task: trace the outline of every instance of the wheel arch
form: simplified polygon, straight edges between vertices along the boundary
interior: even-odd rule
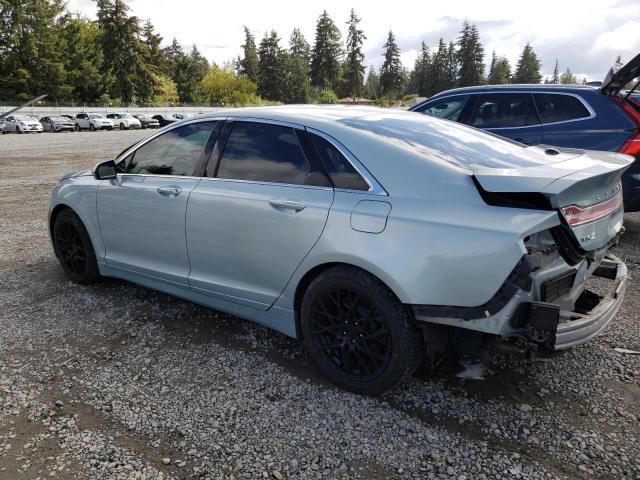
[[[402,296],[398,294],[397,290],[392,287],[389,282],[369,269],[357,264],[343,261],[330,261],[316,265],[303,274],[297,284],[295,290],[293,301],[296,337],[302,339],[301,319],[300,314],[303,299],[306,291],[315,278],[324,272],[332,268],[337,267],[355,268],[375,278],[386,287],[402,302]]]
[[[50,238],[54,239],[53,238],[53,229],[55,222],[57,218],[61,212],[68,209],[73,210],[68,204],[60,203],[55,206],[51,212],[49,219],[49,226]]]

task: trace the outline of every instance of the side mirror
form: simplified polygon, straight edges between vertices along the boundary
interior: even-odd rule
[[[100,180],[115,179],[117,176],[117,172],[116,165],[114,160],[110,160],[98,164],[95,168],[94,173],[95,179]]]

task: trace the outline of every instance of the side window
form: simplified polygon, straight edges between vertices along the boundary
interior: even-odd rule
[[[534,98],[541,120],[543,124],[587,118],[591,116],[590,112],[580,100],[574,96],[561,94],[556,94],[534,93]]]
[[[450,97],[436,100],[431,103],[426,104],[423,109],[417,110],[422,113],[439,118],[455,121],[459,121],[462,112],[470,97],[470,95],[458,95]]]
[[[169,131],[154,139],[142,146],[134,152],[133,157],[126,166],[126,173],[135,174],[143,174],[189,176],[193,175],[196,167],[201,158],[213,130],[217,122],[200,122],[182,126]]]
[[[217,175],[220,178],[292,184],[308,185],[311,171],[309,163],[302,150],[293,128],[279,125],[255,122],[235,122],[230,133],[222,154]]]
[[[480,95],[474,112],[471,117],[469,124],[478,128],[504,128],[530,126],[539,124],[536,113],[531,107],[530,102],[530,95],[527,93],[495,93],[493,94],[484,94]]]
[[[335,187],[342,189],[368,191],[370,187],[367,182],[363,179],[353,166],[335,146],[325,139],[317,135],[309,133],[313,146],[325,167]]]

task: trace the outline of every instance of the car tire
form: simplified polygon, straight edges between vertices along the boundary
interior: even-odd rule
[[[96,128],[94,124],[90,123],[90,128],[89,126],[90,131],[96,131]]]
[[[124,123],[120,123],[119,129],[121,130],[125,130],[125,126]]]
[[[378,279],[364,271],[354,267],[331,267],[316,277],[305,291],[300,311],[301,326],[305,342],[315,363],[322,373],[339,386],[356,393],[378,394],[395,386],[416,371],[422,358],[422,338],[406,306],[402,304],[391,290]]]
[[[69,208],[59,213],[55,220],[53,228],[53,242],[56,255],[66,275],[74,282],[85,285],[96,282],[99,278],[99,272],[97,262],[91,240],[86,229],[78,216]]]
[[[76,123],[74,129],[77,133],[78,132],[81,130],[79,125],[77,124]]]
[[[25,133],[22,131],[20,127],[16,127],[16,133],[21,134]]]

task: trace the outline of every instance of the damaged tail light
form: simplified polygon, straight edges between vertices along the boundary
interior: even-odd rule
[[[622,204],[622,192],[618,191],[616,195],[600,203],[587,207],[581,207],[574,205],[568,206],[561,209],[562,214],[569,225],[569,226],[573,227],[585,224],[605,217],[619,209]]]
[[[618,152],[634,156],[640,155],[640,104],[631,99],[621,100],[623,99],[617,99],[619,104],[631,119],[635,122],[637,129],[633,136],[626,141]]]

